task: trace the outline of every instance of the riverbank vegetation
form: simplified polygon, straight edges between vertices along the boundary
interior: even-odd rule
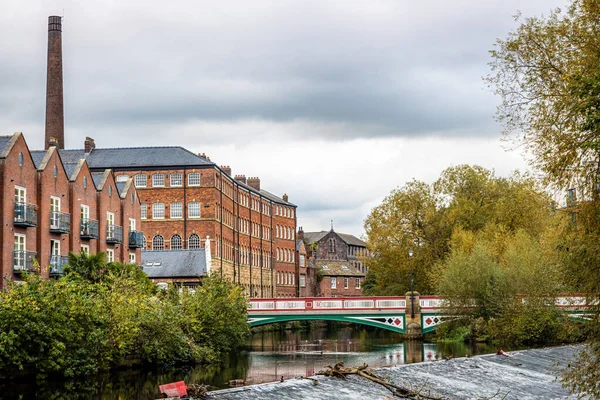
[[[71,254],[65,276],[56,280],[44,280],[35,274],[27,275],[22,283],[11,282],[8,290],[0,292],[0,376],[4,378],[22,374],[35,373],[39,377],[57,376],[70,377],[89,375],[102,371],[133,364],[141,364],[162,367],[185,363],[218,363],[222,354],[243,344],[250,333],[246,318],[246,302],[240,288],[213,276],[205,278],[195,292],[171,290],[167,291],[159,290],[136,265],[106,263],[104,254]]]
[[[501,339],[524,344],[577,341],[587,337],[590,344],[577,362],[571,364],[564,381],[573,389],[597,397],[600,392],[600,305],[596,302],[587,315],[588,323],[577,323],[549,306],[549,299],[561,294],[580,293],[593,301],[600,298],[600,60],[600,3],[590,0],[573,0],[564,11],[558,9],[541,18],[516,16],[520,27],[498,42],[492,51],[491,72],[486,81],[502,100],[496,117],[504,125],[506,138],[527,150],[532,167],[538,172],[535,177],[516,173],[507,178],[496,177],[494,172],[475,166],[448,167],[434,184],[414,181],[392,192],[367,218],[365,228],[374,258],[370,262],[370,274],[364,285],[365,294],[384,295],[402,295],[409,289],[410,269],[409,248],[413,249],[415,289],[424,294],[439,294],[448,296],[454,320],[438,329],[437,336],[447,340],[488,340]]]

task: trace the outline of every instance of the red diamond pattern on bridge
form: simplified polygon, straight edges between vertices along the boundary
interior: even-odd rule
[[[401,324],[401,320],[398,318],[396,318],[394,322],[396,325],[400,325]]]
[[[427,318],[425,322],[428,324],[431,324],[433,322],[431,318]]]

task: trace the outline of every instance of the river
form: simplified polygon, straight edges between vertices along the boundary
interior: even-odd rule
[[[364,362],[374,367],[381,367],[448,359],[471,355],[495,353],[498,346],[481,345],[469,346],[461,343],[445,344],[436,344],[413,341],[403,342],[401,336],[392,332],[370,328],[344,326],[300,331],[279,331],[254,333],[244,350],[228,355],[221,367],[198,367],[172,370],[167,373],[152,371],[128,370],[79,381],[45,383],[38,386],[32,385],[30,380],[26,382],[13,382],[0,386],[0,399],[36,398],[45,399],[69,398],[74,399],[156,399],[161,397],[157,389],[159,384],[183,380],[187,383],[200,383],[209,384],[216,388],[227,388],[231,380],[243,380],[248,384],[253,384],[291,379],[302,376],[310,376],[342,359],[346,365],[359,365]],[[507,351],[516,350],[508,347]]]

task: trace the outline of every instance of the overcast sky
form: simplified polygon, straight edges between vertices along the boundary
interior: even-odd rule
[[[43,148],[48,15],[64,15],[63,38],[66,148],[81,148],[86,135],[94,138],[98,147],[180,145],[196,152],[205,152],[216,164],[232,166],[233,173],[260,177],[262,187],[280,196],[285,192],[298,207],[298,224],[308,231],[328,229],[332,219],[337,231],[362,235],[364,218],[390,191],[414,178],[431,183],[448,166],[466,163],[482,165],[504,175],[527,166],[519,151],[506,151],[500,140],[500,127],[493,119],[498,99],[489,92],[481,78],[488,73],[489,53],[496,38],[504,38],[516,25],[512,17],[520,9],[524,15],[540,15],[566,3],[562,0],[394,0],[338,1],[230,0],[208,1],[45,0],[41,1],[1,0],[0,7],[0,135],[22,130],[31,149]]]

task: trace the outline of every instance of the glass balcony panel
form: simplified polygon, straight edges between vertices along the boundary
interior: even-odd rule
[[[132,249],[139,248],[143,248],[144,237],[142,231],[133,230],[129,232],[129,248]]]
[[[91,219],[85,218],[81,220],[80,227],[80,237],[83,239],[99,239],[98,221]]]
[[[31,272],[36,270],[36,267],[34,265],[34,260],[37,256],[37,252],[22,250],[13,250],[13,273]]]
[[[118,244],[122,243],[123,239],[123,230],[121,226],[113,225],[107,225],[107,229],[106,240],[107,243]]]
[[[23,202],[14,202],[14,225],[19,226],[32,227],[37,226],[37,214],[36,205]]]
[[[50,213],[50,232],[55,233],[70,233],[71,223],[71,218],[70,214],[56,211]]]
[[[63,267],[68,264],[68,256],[52,255],[50,258],[50,266],[49,264],[50,272],[50,277],[58,277],[64,275]]]

